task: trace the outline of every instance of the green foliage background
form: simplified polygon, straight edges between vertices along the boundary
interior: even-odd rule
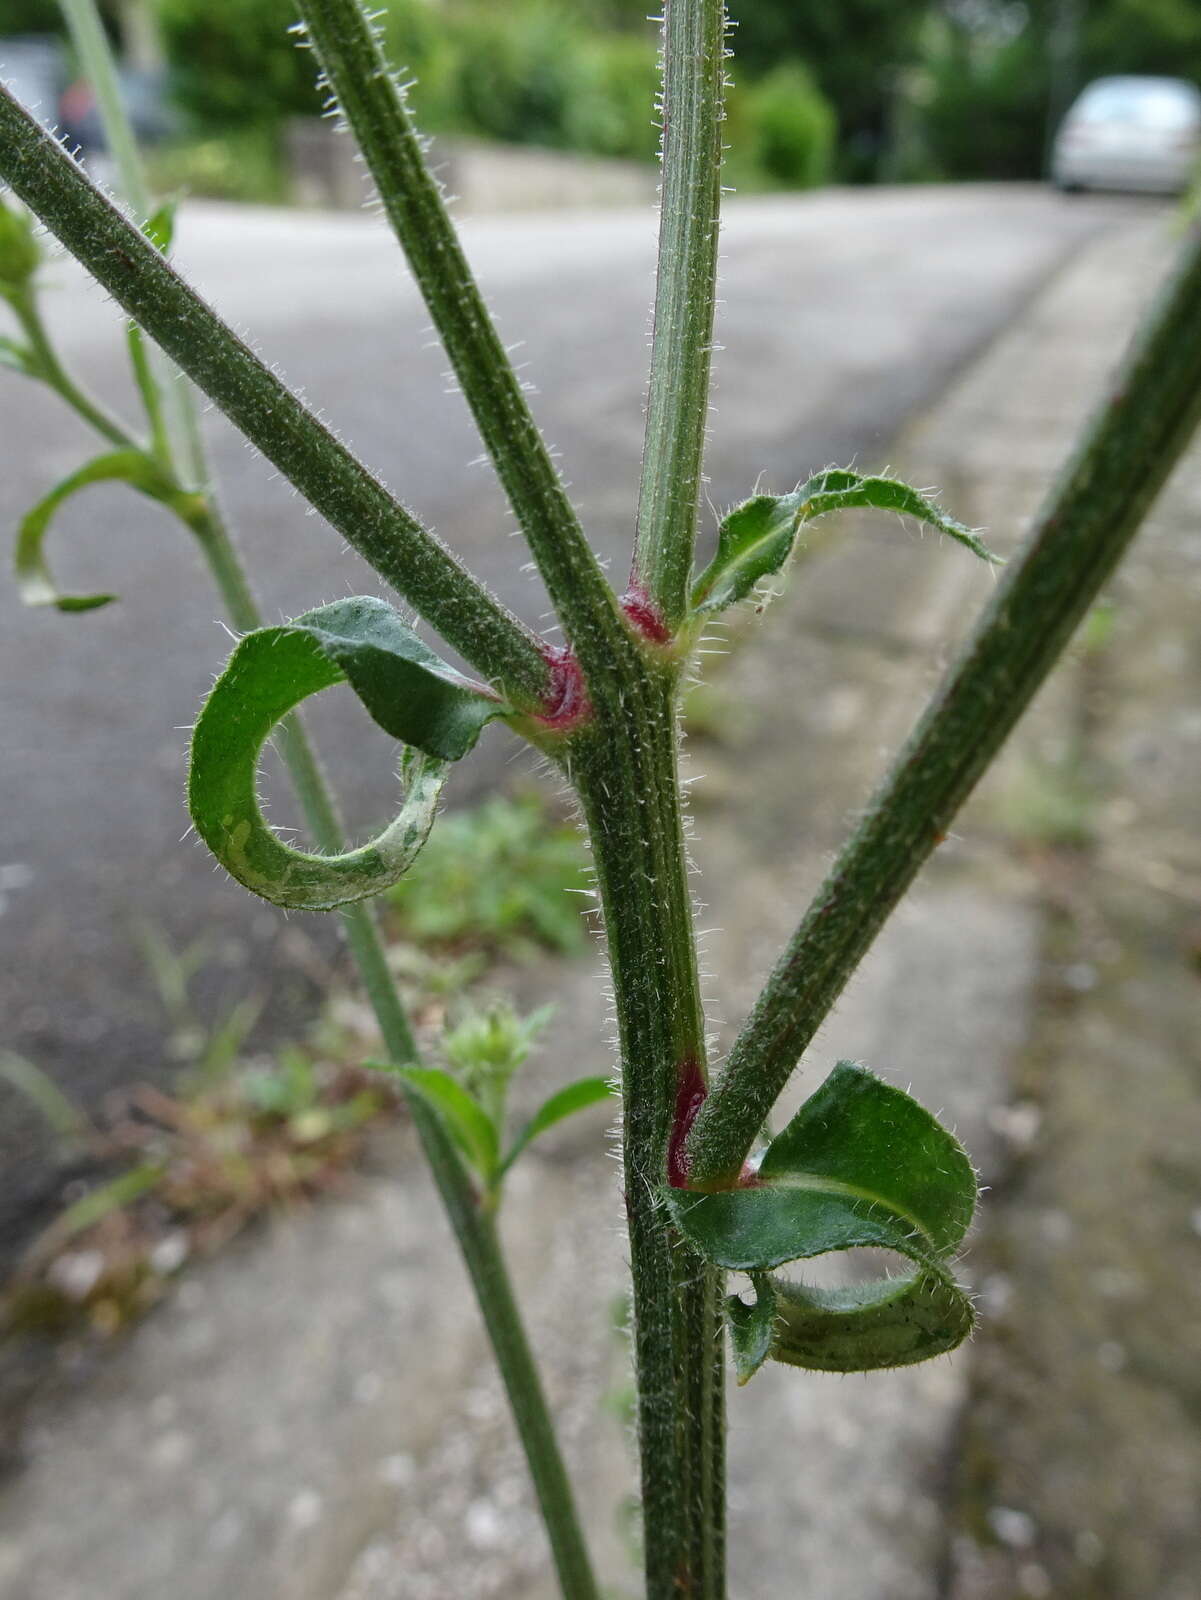
[[[1076,90],[1092,78],[1114,72],[1161,73],[1201,81],[1201,5],[1195,0],[837,0],[730,0],[735,58],[730,118],[738,185],[802,187],[828,180],[1028,178],[1042,173],[1050,128]],[[417,82],[412,96],[421,122],[428,130],[650,161],[659,139],[648,110],[656,87],[655,34],[643,0],[389,0],[385,24],[391,54]],[[287,42],[293,0],[145,0],[159,21],[175,91],[200,147],[199,158],[180,167],[185,180],[194,165],[201,187],[241,184],[259,199],[279,180],[271,142],[283,118],[318,112],[309,58]],[[56,0],[5,0],[4,33],[61,32]],[[119,32],[118,0],[108,0],[113,32]]]

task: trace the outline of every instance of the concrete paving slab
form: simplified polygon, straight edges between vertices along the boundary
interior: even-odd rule
[[[1197,1265],[1201,1210],[1197,955],[1201,908],[1201,720],[1197,617],[1201,591],[1201,449],[1195,445],[1181,463],[1107,591],[1113,615],[1105,643],[1068,657],[982,794],[972,817],[1024,839],[1031,888],[1044,903],[1044,929],[1030,1038],[1014,1064],[1011,1105],[998,1122],[1019,1133],[1013,1164],[977,1246],[987,1315],[977,1345],[954,1487],[956,1524],[947,1567],[946,1600],[1195,1600],[1201,1592],[1201,1432],[1198,1415],[1201,1303]],[[943,401],[933,454],[965,472],[973,519],[1021,527],[1033,513],[1081,419],[1104,386],[1131,323],[1178,245],[1172,230],[1147,227],[1116,236],[1064,275]],[[1067,794],[1078,818],[1058,841],[1046,805],[1030,805],[1030,772]]]

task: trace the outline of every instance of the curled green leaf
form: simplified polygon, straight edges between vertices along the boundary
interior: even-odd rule
[[[241,640],[204,706],[193,733],[188,802],[199,833],[226,869],[245,887],[276,904],[299,909],[328,909],[369,897],[394,884],[408,868],[429,833],[448,763],[473,747],[485,723],[506,711],[505,704],[470,685],[427,648],[391,607],[371,597],[358,597],[313,610],[287,625],[255,631]],[[400,764],[405,800],[395,820],[368,844],[340,854],[324,855],[297,850],[284,843],[267,825],[256,798],[256,772],[261,749],[276,725],[303,699],[344,681],[348,682],[379,726],[409,747]]]
[[[737,1381],[742,1386],[754,1375],[771,1355],[777,1320],[777,1300],[771,1278],[766,1274],[751,1274],[756,1298],[749,1304],[737,1295],[729,1296],[726,1301],[726,1310]]]
[[[881,1370],[916,1364],[953,1350],[971,1333],[974,1319],[970,1301],[946,1270],[931,1262],[909,1274],[831,1289],[786,1282],[763,1275],[755,1279],[756,1300],[752,1306],[736,1295],[726,1300],[737,1380],[744,1385],[769,1356],[776,1361],[810,1370],[838,1372]]]
[[[58,589],[45,562],[44,541],[50,525],[60,506],[70,497],[93,484],[118,480],[167,505],[188,499],[163,474],[157,465],[139,450],[121,450],[101,455],[65,478],[27,513],[19,525],[15,556],[15,570],[21,599],[30,606],[53,606],[64,612],[88,611],[106,605],[116,598],[113,594],[67,595]]]
[[[673,1189],[666,1193],[676,1224],[700,1254],[718,1265],[751,1273],[757,1288],[756,1308],[737,1301],[730,1306],[736,1361],[744,1382],[767,1355],[792,1364],[846,1372],[903,1364],[953,1349],[972,1328],[971,1304],[949,1274],[948,1263],[970,1225],[976,1194],[975,1174],[960,1144],[916,1101],[855,1063],[841,1061],[767,1150],[753,1184],[708,1195]],[[843,1290],[825,1291],[768,1280],[766,1273],[789,1262],[860,1247],[886,1248],[909,1258],[916,1268],[909,1276]]]
[[[691,608],[698,619],[723,609],[746,597],[760,580],[780,571],[791,553],[801,526],[828,512],[858,507],[888,510],[917,519],[961,543],[979,557],[993,564],[998,560],[971,529],[956,521],[910,486],[886,477],[860,475],[849,470],[829,469],[815,475],[790,495],[756,495],[729,513],[719,529],[717,554],[692,587]]]

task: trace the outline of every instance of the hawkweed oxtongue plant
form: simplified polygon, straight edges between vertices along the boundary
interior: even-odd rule
[[[197,829],[233,876],[272,902],[365,916],[362,902],[403,874],[430,828],[447,764],[467,756],[488,721],[502,720],[558,765],[576,791],[590,833],[619,1023],[625,1200],[629,1231],[648,1600],[717,1600],[724,1592],[724,1319],[742,1382],[767,1359],[836,1373],[902,1366],[955,1348],[973,1324],[954,1264],[976,1200],[973,1168],[954,1137],[915,1101],[858,1064],[843,1061],[765,1148],[760,1134],[769,1110],[846,980],[1090,607],[1193,430],[1201,410],[1201,235],[1196,235],[1043,513],[779,961],[721,1072],[711,1082],[684,851],[677,763],[680,690],[706,625],[780,572],[809,520],[854,505],[912,515],[989,560],[978,537],[903,483],[827,469],[785,495],[757,494],[723,519],[713,562],[693,574],[712,337],[725,47],[721,0],[669,0],[663,20],[663,201],[646,439],[632,575],[619,598],[590,550],[467,266],[397,83],[358,0],[301,0],[303,42],[313,48],[334,108],[353,129],[562,623],[566,644],[554,646],[513,619],[176,275],[158,242],[108,203],[9,97],[0,94],[0,169],[13,188],[149,335],[479,675],[455,672],[383,601],[364,597],[317,608],[278,628],[249,622],[195,727],[188,793]],[[498,1035],[495,1072],[464,1080],[418,1064],[370,923],[348,922],[365,977],[476,1287],[535,1477],[565,1595],[596,1594],[491,1221],[510,1163],[542,1128],[603,1092],[596,1082],[565,1088],[511,1141],[503,1135],[504,1091],[514,1058]],[[341,681],[402,745],[397,818],[366,846],[345,851],[329,797],[308,808],[317,851],[297,850],[270,831],[256,800],[257,757],[266,740],[308,696]],[[905,1262],[900,1275],[832,1292],[777,1276],[797,1260],[863,1246],[885,1247]],[[20,220],[0,236],[0,281],[27,335],[9,362],[54,384],[79,411],[25,315],[29,236]],[[211,497],[174,473],[153,481],[139,470],[133,486],[154,494],[194,528]],[[23,537],[22,571],[32,599],[49,597],[40,544],[54,506]],[[723,1298],[727,1270],[748,1275],[751,1296]]]

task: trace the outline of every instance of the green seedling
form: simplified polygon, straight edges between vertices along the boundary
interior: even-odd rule
[[[610,1098],[615,1086],[602,1076],[579,1079],[552,1093],[510,1139],[506,1132],[508,1097],[512,1079],[527,1058],[539,1032],[549,1020],[552,1008],[544,1007],[522,1020],[506,1002],[497,1002],[486,1010],[471,1012],[444,1036],[443,1049],[451,1069],[379,1065],[380,1070],[393,1072],[423,1096],[441,1117],[464,1158],[481,1182],[484,1200],[491,1210],[499,1204],[503,1180],[519,1155],[542,1134],[571,1115]]]

